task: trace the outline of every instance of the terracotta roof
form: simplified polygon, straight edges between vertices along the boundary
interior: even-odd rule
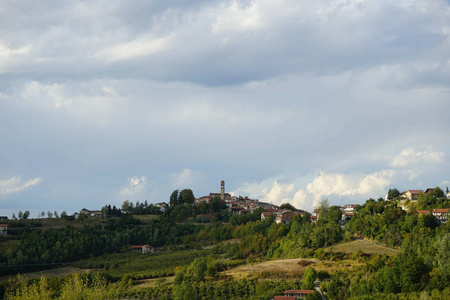
[[[435,209],[434,208],[433,213],[448,213],[449,211],[449,209]]]
[[[8,227],[8,224],[0,224],[0,227]]]
[[[270,212],[263,212],[261,213],[265,216],[270,216],[274,213]]]
[[[427,210],[417,210],[417,213],[420,214],[427,214],[431,211]]]
[[[411,194],[416,194],[423,193],[423,190],[408,190],[402,193],[403,194],[409,191]]]

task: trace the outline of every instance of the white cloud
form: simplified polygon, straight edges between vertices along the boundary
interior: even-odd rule
[[[27,181],[23,183],[21,177],[12,177],[12,178],[5,180],[0,180],[0,194],[4,194],[3,195],[15,193],[21,191],[38,184],[42,181],[42,178],[36,178],[28,180]]]
[[[170,177],[172,184],[173,188],[189,188],[195,185],[196,185],[204,179],[204,177],[202,173],[197,171],[186,168],[187,169],[183,169],[180,173],[175,174],[171,174]]]
[[[126,185],[119,191],[119,195],[123,197],[129,197],[141,195],[141,193],[145,191],[146,185],[146,178],[145,176],[139,177],[135,176],[128,179]]]
[[[424,164],[432,164],[439,163],[443,162],[444,156],[444,152],[440,152],[432,150],[431,147],[409,147],[404,149],[403,149],[401,153],[397,156],[392,159],[392,166],[401,168],[413,165]]]

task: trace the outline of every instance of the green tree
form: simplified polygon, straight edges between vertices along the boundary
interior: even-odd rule
[[[316,270],[312,267],[308,267],[305,272],[304,275],[304,279],[303,283],[302,288],[305,289],[309,290],[314,288],[314,281],[316,280],[317,274]]]
[[[191,189],[184,189],[180,192],[179,197],[178,205],[179,204],[185,203],[189,204],[193,204],[195,201],[195,197]]]
[[[387,199],[391,200],[396,198],[399,197],[400,193],[396,188],[392,188],[394,189],[389,189],[387,197]]]
[[[294,206],[289,203],[283,203],[280,207],[280,209],[286,209],[294,211],[298,211],[297,210]]]
[[[30,214],[30,213],[28,210],[24,212],[23,215],[23,219],[25,220],[29,218]]]
[[[178,195],[179,191],[178,190],[174,190],[171,194],[170,196],[169,203],[170,206],[174,206],[178,205]]]

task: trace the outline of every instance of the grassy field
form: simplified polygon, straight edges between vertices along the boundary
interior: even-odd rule
[[[22,277],[26,279],[38,279],[42,277],[43,276],[46,278],[62,277],[67,276],[72,273],[86,273],[92,271],[88,269],[81,269],[73,267],[63,267],[61,268],[54,269],[48,270],[35,272],[23,274],[21,274]],[[15,276],[3,276],[5,277],[0,277],[0,282],[4,282],[14,277]]]
[[[336,261],[337,262],[329,261],[323,261],[312,259],[294,258],[296,259],[285,259],[273,260],[259,263],[243,265],[230,270],[224,271],[223,274],[231,277],[237,280],[246,278],[261,277],[269,279],[277,280],[281,278],[289,278],[296,279],[300,278],[307,268],[311,266],[317,271],[326,271],[332,273],[336,271],[353,271],[362,267],[363,264],[352,260]],[[310,265],[303,267],[298,264],[301,260],[308,261]]]
[[[160,215],[133,215],[133,217],[140,220],[143,224],[147,224],[151,221],[159,218]]]
[[[393,249],[376,244],[368,241],[362,240],[355,240],[350,242],[349,242],[332,246],[324,249],[326,253],[327,252],[335,252],[352,253],[360,250],[366,253],[371,254],[383,254],[391,256],[399,254],[400,250]]]

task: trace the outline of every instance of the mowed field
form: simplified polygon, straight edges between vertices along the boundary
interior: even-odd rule
[[[296,259],[279,259],[258,263],[243,265],[230,270],[224,271],[223,274],[231,277],[236,280],[256,277],[276,280],[282,278],[290,279],[294,278],[296,279],[300,278],[307,268],[311,266],[317,271],[326,271],[330,272],[337,271],[349,271],[364,267],[363,264],[352,260],[346,260],[334,262],[332,261],[323,261],[312,259],[294,258]],[[303,267],[298,264],[301,260],[309,262],[309,265]]]
[[[382,246],[369,241],[363,240],[358,240],[360,239],[345,243],[332,246],[324,249],[326,253],[327,252],[335,252],[352,253],[360,250],[368,254],[381,254],[391,256],[399,254],[401,250],[398,250]]]

